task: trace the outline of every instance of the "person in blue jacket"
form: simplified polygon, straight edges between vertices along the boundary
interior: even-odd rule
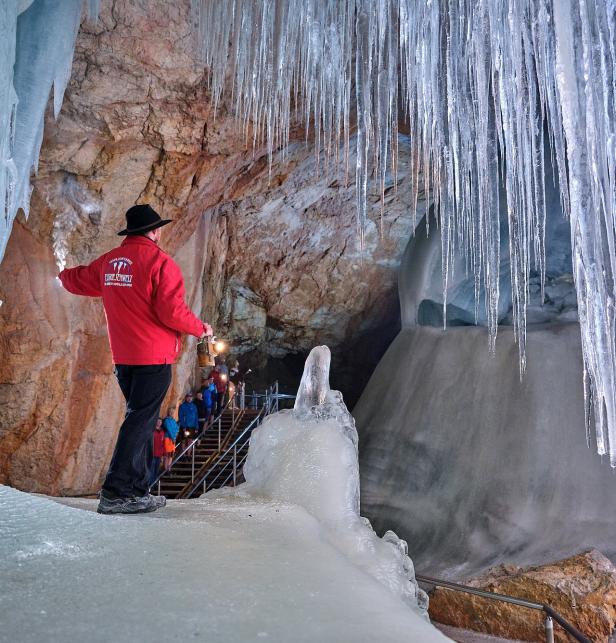
[[[188,447],[192,436],[193,437],[198,433],[198,411],[197,407],[193,402],[193,397],[191,393],[188,393],[185,397],[184,401],[179,408],[179,422],[182,439],[181,449],[182,451]]]
[[[209,413],[207,413],[208,421],[206,424],[213,421],[213,410],[216,404],[216,388],[214,383],[214,379],[211,375],[207,380],[203,386],[202,390],[203,402],[206,409],[209,409]]]
[[[180,429],[178,424],[173,416],[175,409],[170,407],[167,415],[164,419],[162,425],[165,435],[164,446],[165,454],[163,457],[163,467],[165,471],[169,471],[173,460],[173,456],[175,449],[175,443]]]

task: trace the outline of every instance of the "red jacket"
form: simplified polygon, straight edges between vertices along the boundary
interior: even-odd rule
[[[185,288],[180,270],[173,260],[152,241],[144,236],[128,236],[120,246],[103,255],[87,266],[80,266],[62,271],[59,277],[64,287],[73,294],[103,298],[109,337],[114,363],[132,365],[172,364],[181,350],[181,333],[187,333],[199,337],[204,333],[204,325],[191,311],[184,301]]]
[[[165,454],[164,446],[165,432],[162,428],[160,429],[155,429],[153,436],[153,457],[163,457]]]
[[[214,369],[210,375],[214,380],[214,384],[218,393],[222,393],[226,392],[228,383],[228,376],[222,374]]]

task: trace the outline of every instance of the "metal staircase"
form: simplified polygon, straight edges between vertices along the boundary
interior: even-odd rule
[[[234,485],[242,481],[242,468],[247,455],[249,441],[252,431],[268,414],[279,411],[281,400],[293,400],[294,396],[279,393],[277,381],[264,392],[266,393],[239,397],[228,402],[219,416],[214,419],[213,423],[193,439],[189,445],[176,456],[169,471],[161,473],[152,486],[151,492],[172,499],[197,497],[206,491],[228,485]]]

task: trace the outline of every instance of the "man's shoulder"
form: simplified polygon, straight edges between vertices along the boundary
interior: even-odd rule
[[[155,243],[134,243],[130,244],[122,243],[101,256],[114,256],[124,254],[130,256],[152,257],[160,261],[170,261],[174,263],[171,257]]]
[[[155,250],[156,254],[152,255],[154,259],[154,264],[159,267],[165,272],[169,274],[181,275],[181,271],[179,267],[172,257],[168,253],[161,249],[157,246],[155,246]]]

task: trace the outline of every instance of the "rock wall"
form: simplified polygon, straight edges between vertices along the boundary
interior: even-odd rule
[[[333,348],[333,384],[340,387],[351,406],[354,402],[378,360],[399,329],[399,312],[396,293],[397,271],[402,253],[412,229],[407,168],[404,162],[410,152],[409,139],[400,137],[399,192],[389,183],[382,219],[380,202],[376,194],[372,201],[364,251],[358,248],[355,215],[355,186],[342,184],[342,162],[336,172],[319,176],[314,151],[302,142],[290,145],[286,164],[276,157],[271,179],[263,172],[244,184],[241,193],[213,208],[210,215],[224,230],[228,243],[213,260],[226,277],[218,283],[212,303],[218,307],[218,330],[232,343],[234,355],[256,372],[252,380],[266,386],[268,376],[281,379],[277,361],[290,356],[301,355],[289,378],[296,389],[304,357],[314,345],[325,344]],[[274,368],[266,368],[273,360]]]
[[[609,643],[616,624],[616,567],[598,551],[592,550],[566,559],[536,567],[524,568],[508,565],[502,565],[489,570],[483,576],[465,581],[466,585],[493,592],[521,598],[536,603],[549,605],[588,639],[596,643]],[[508,640],[545,641],[545,615],[542,611],[525,609],[518,606],[476,596],[438,588],[430,593],[430,617],[437,622],[482,632]],[[554,620],[554,640],[560,643],[568,643],[574,639]]]
[[[357,352],[354,342],[396,319],[395,273],[411,229],[403,165],[399,193],[389,184],[383,214],[374,196],[366,252],[361,256],[355,245],[353,185],[345,186],[339,171],[316,176],[314,148],[303,142],[303,127],[296,131],[288,154],[274,158],[271,173],[263,149],[245,149],[245,136],[224,103],[214,120],[203,67],[195,60],[188,0],[172,4],[161,0],[117,0],[103,3],[98,24],[83,23],[78,37],[72,75],[59,119],[48,118],[29,219],[18,218],[0,270],[0,481],[21,489],[56,494],[86,493],[96,490],[109,460],[124,404],[113,376],[102,307],[99,301],[74,297],[63,291],[55,279],[59,266],[86,263],[118,243],[116,231],[124,227],[124,211],[136,202],[148,202],[173,223],[165,228],[162,245],[178,261],[185,275],[188,304],[235,344],[235,353],[261,364],[299,355],[318,342],[352,351],[357,369],[365,380],[375,362],[374,348]],[[174,376],[170,400],[177,399],[197,376],[191,339]]]

